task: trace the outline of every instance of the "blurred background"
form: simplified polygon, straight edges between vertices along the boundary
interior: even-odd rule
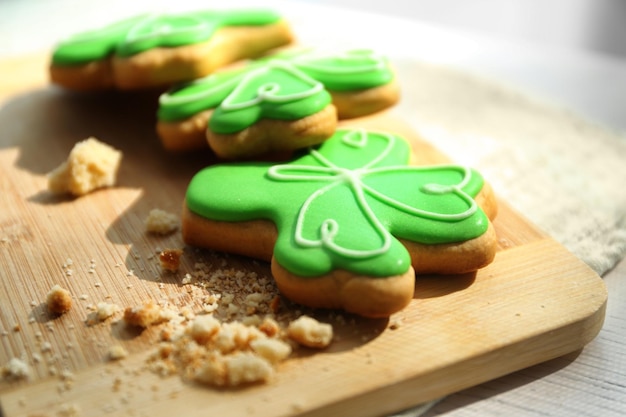
[[[558,47],[588,50],[617,56],[626,57],[626,0],[385,0],[307,0],[312,3],[329,4],[360,10],[415,19],[436,24],[487,35],[506,38],[515,41],[524,41]]]
[[[551,100],[614,129],[626,130],[626,0],[228,0],[34,0],[0,0],[0,58],[47,51],[60,39],[78,31],[101,26],[115,20],[150,10],[161,11],[193,10],[203,8],[265,7],[280,9],[292,22],[300,41],[323,48],[339,48],[349,46],[372,48],[394,59],[420,60],[459,68],[508,83]],[[392,33],[381,34],[376,31],[376,25],[381,22]],[[357,41],[354,45],[342,45],[339,39]]]
[[[393,16],[414,19],[419,21],[489,36],[501,37],[508,40],[542,44],[548,46],[587,50],[626,58],[626,0],[385,0],[302,0],[303,3],[336,6]],[[57,20],[69,9],[79,12],[85,21],[97,21],[98,15],[120,2],[114,1],[101,2],[93,0],[0,0],[0,49],[3,55],[17,46],[8,42],[10,33],[31,22]],[[206,9],[218,5],[224,8],[224,2],[207,0],[199,3]],[[144,1],[124,2],[127,9],[133,10],[133,2],[140,6]],[[156,0],[148,3],[158,6],[180,2],[161,2]],[[262,1],[250,1],[249,3],[261,6],[268,2]],[[31,30],[37,32],[37,26],[33,25]]]

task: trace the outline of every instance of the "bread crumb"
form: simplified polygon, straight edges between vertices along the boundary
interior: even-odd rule
[[[67,312],[71,309],[72,305],[72,299],[69,291],[63,288],[57,284],[53,286],[46,296],[46,301],[47,307],[49,312],[55,314],[63,314]]]
[[[274,371],[271,365],[263,358],[248,352],[239,352],[227,358],[225,363],[228,377],[228,385],[232,386],[236,386],[244,384],[266,381],[273,375]]]
[[[75,404],[63,404],[58,414],[61,417],[76,417],[80,415],[81,414],[81,410],[79,406]]]
[[[4,379],[11,380],[28,379],[30,376],[30,368],[26,362],[16,357],[10,359],[8,363],[2,367],[1,372]]]
[[[179,217],[172,213],[156,208],[150,211],[144,223],[145,225],[145,230],[150,233],[165,235],[172,233],[178,229],[179,225]]]
[[[270,363],[261,357],[248,352],[238,352],[229,356],[223,356],[217,355],[212,357],[201,365],[194,373],[192,377],[195,381],[217,386],[229,386],[234,387],[242,385],[267,381],[273,375],[274,371]]]
[[[259,329],[268,336],[271,337],[278,335],[280,331],[280,327],[278,323],[273,319],[269,317],[267,317],[263,319],[263,320],[259,325]]]
[[[283,361],[291,354],[292,350],[290,345],[278,339],[262,338],[261,339],[253,340],[250,344],[254,352],[271,363],[277,363]]]
[[[121,152],[93,137],[76,143],[65,162],[48,174],[48,189],[55,194],[62,194],[69,193],[75,196],[82,196],[100,188],[112,186],[116,184],[117,174],[122,157]]]
[[[212,316],[208,315],[203,315],[195,318],[191,326],[190,335],[197,343],[201,344],[205,344],[210,341],[213,336],[219,332],[221,325],[219,321]]]
[[[128,356],[128,352],[123,346],[119,345],[113,345],[109,347],[108,351],[108,355],[109,360],[119,360],[124,358]]]
[[[162,269],[172,272],[176,272],[180,266],[180,259],[182,255],[183,251],[180,249],[167,249],[160,252],[159,257],[160,264]]]
[[[329,324],[322,323],[309,316],[304,315],[289,323],[287,330],[287,333],[290,338],[303,346],[315,348],[323,348],[328,346],[332,340],[333,334],[333,327]]]
[[[163,309],[151,300],[138,307],[129,307],[125,309],[123,319],[128,325],[146,328],[152,325],[158,324],[168,319],[164,315],[168,312],[161,310]]]
[[[96,318],[101,321],[103,321],[110,317],[117,312],[120,311],[120,307],[115,304],[104,302],[99,302],[96,307]]]

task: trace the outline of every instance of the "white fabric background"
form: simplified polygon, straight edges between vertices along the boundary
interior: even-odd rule
[[[492,184],[498,195],[594,269],[599,274],[605,273],[626,254],[626,138],[562,109],[552,106],[509,87],[450,68],[407,61],[396,61],[396,66],[402,87],[403,98],[397,110],[421,135],[457,162],[478,168]]]

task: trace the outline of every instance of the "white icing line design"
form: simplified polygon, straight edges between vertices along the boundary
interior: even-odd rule
[[[159,99],[159,103],[163,105],[179,105],[207,98],[217,91],[240,83],[249,82],[251,78],[262,74],[268,71],[268,67],[279,68],[289,72],[312,85],[314,90],[299,95],[283,96],[281,101],[297,100],[301,98],[305,98],[318,92],[324,88],[323,84],[312,78],[297,68],[308,68],[329,74],[338,74],[345,75],[372,72],[384,69],[385,63],[383,57],[370,50],[350,50],[337,53],[329,53],[307,52],[303,54],[283,59],[278,58],[269,61],[262,67],[253,69],[248,73],[243,72],[222,84],[198,93],[188,95],[176,96],[176,90],[162,94]],[[352,56],[357,54],[363,54],[372,60],[370,64],[345,68],[339,68],[321,64],[315,60],[337,58],[350,61]],[[268,98],[273,93],[278,91],[278,84],[267,86],[259,93],[258,102],[262,101],[261,96]],[[215,75],[210,75],[186,84],[186,86],[208,83]],[[226,106],[222,103],[223,109],[233,109],[232,107]],[[278,102],[278,97],[272,96],[271,100]],[[240,77],[246,77],[245,81]]]
[[[188,33],[192,33],[206,30],[211,26],[206,22],[189,15],[183,15],[171,16],[159,14],[152,14],[137,22],[127,33],[124,43],[128,45],[146,40],[167,36]],[[178,19],[185,19],[191,24],[187,26],[177,28],[167,23],[167,18]],[[141,33],[146,26],[149,30],[142,34]]]
[[[267,65],[252,71],[244,75],[231,94],[222,102],[221,107],[226,111],[238,110],[250,107],[265,101],[276,103],[282,103],[306,98],[318,93],[324,89],[323,85],[288,63],[280,60],[271,61],[268,65]],[[281,95],[281,85],[276,82],[268,82],[263,84],[258,87],[255,97],[249,100],[240,102],[236,102],[239,95],[258,77],[262,77],[271,71],[276,69],[283,71],[298,79],[309,86],[307,90],[296,93]]]
[[[365,258],[385,253],[391,246],[392,236],[382,224],[365,199],[365,193],[396,209],[412,215],[440,220],[457,221],[470,217],[477,211],[477,203],[461,189],[469,182],[470,172],[469,168],[451,165],[439,166],[435,168],[460,169],[463,174],[463,180],[456,185],[426,184],[422,187],[422,191],[433,194],[443,194],[454,193],[470,206],[463,212],[455,214],[442,214],[416,208],[391,198],[364,184],[362,178],[368,175],[381,172],[402,171],[419,172],[429,168],[410,166],[400,166],[371,168],[387,156],[393,148],[396,138],[388,134],[380,134],[387,142],[385,149],[377,157],[360,168],[352,169],[338,167],[313,148],[309,154],[324,166],[319,167],[304,165],[276,165],[269,168],[268,177],[280,181],[326,181],[331,183],[310,195],[302,206],[298,214],[294,239],[298,245],[305,247],[324,247],[341,255],[354,258]],[[303,232],[305,218],[310,207],[316,199],[329,192],[333,187],[348,183],[356,198],[358,206],[381,240],[381,246],[375,249],[365,250],[345,248],[335,243],[334,239],[338,234],[340,226],[334,218],[325,219],[320,226],[320,239],[315,240],[304,237]],[[345,144],[356,147],[365,147],[369,138],[363,129],[348,132],[342,139]],[[321,174],[319,175],[301,175],[307,172]]]
[[[184,104],[198,100],[201,100],[214,94],[218,91],[224,89],[229,89],[233,86],[239,83],[243,74],[241,74],[215,86],[216,87],[192,94],[181,96],[176,96],[175,93],[178,90],[169,91],[162,94],[159,98],[159,103],[162,105],[177,105]],[[212,79],[218,78],[215,73],[193,81],[189,83],[185,84],[183,88],[196,84],[203,84],[208,82]]]
[[[385,61],[383,57],[371,50],[348,50],[334,53],[326,52],[315,52],[307,53],[294,57],[294,65],[299,67],[332,74],[342,75],[357,74],[379,71],[385,68]],[[366,58],[369,61],[358,66],[354,65],[348,67],[344,67],[328,65],[324,65],[323,61],[329,59],[336,59],[339,61],[349,62],[354,61],[355,58],[360,59]]]

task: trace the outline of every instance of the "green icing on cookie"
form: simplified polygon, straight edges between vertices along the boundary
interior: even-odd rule
[[[262,118],[285,120],[293,120],[301,118],[317,113],[330,104],[331,98],[328,92],[324,90],[323,85],[297,69],[285,64],[281,61],[274,61],[269,65],[261,67],[252,73],[248,73],[240,79],[235,87],[216,109],[209,121],[209,127],[213,132],[228,134],[238,132],[252,125]]]
[[[478,237],[487,230],[489,220],[473,199],[483,187],[483,178],[477,171],[454,165],[419,167],[408,165],[410,148],[406,141],[389,134],[368,132],[361,130],[339,130],[326,142],[293,161],[278,165],[267,163],[243,163],[216,165],[200,171],[192,180],[187,191],[186,202],[191,211],[201,216],[218,221],[245,221],[259,219],[271,220],[277,225],[278,236],[273,255],[281,265],[296,275],[311,277],[323,275],[335,269],[343,269],[359,274],[384,277],[405,273],[411,262],[408,252],[397,238],[428,244],[455,243]]]
[[[311,51],[294,55],[291,59],[296,66],[311,77],[321,82],[330,91],[351,91],[377,87],[390,83],[394,77],[386,59],[370,50],[350,50],[339,53],[331,54]]]
[[[147,14],[120,21],[96,30],[79,33],[60,43],[53,53],[52,62],[56,65],[79,65],[105,58],[112,54],[127,57],[157,47],[175,47],[193,44],[208,40],[218,28],[229,26],[256,26],[274,23],[280,19],[280,15],[268,10],[227,10],[223,11],[198,11],[173,15]]]
[[[188,118],[202,111],[216,109],[209,122],[209,128],[216,133],[235,133],[248,127],[262,117],[281,120],[294,120],[317,113],[331,103],[331,97],[327,90],[336,91],[353,91],[385,85],[393,80],[393,75],[386,60],[369,50],[355,50],[334,54],[326,54],[313,51],[286,52],[252,62],[244,68],[212,75],[173,89],[160,97],[158,115],[161,121],[171,122]]]

